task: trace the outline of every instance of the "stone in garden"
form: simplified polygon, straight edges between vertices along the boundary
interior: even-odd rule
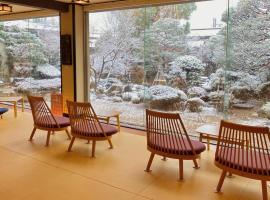
[[[114,96],[116,97],[112,97],[112,101],[115,102],[122,102],[123,101],[121,97],[120,97]]]
[[[42,65],[38,65],[35,70],[36,76],[42,79],[47,79],[56,78],[61,76],[60,70],[53,66],[49,64],[44,64]]]
[[[134,104],[139,104],[141,102],[141,98],[140,100],[139,96],[133,95],[131,99],[131,102]]]
[[[236,104],[233,104],[233,107],[239,109],[253,109],[254,107],[254,105],[247,103],[240,103]]]
[[[113,85],[112,84],[110,88],[106,90],[106,94],[109,96],[113,96],[115,91],[118,91],[120,94],[123,90],[123,86],[122,85],[114,84]]]
[[[133,87],[133,85],[129,84],[130,85],[125,85],[123,88],[123,92],[131,92]]]
[[[202,110],[202,106],[206,105],[205,104],[205,102],[201,99],[197,97],[193,97],[195,98],[188,99],[186,103],[186,105],[190,112],[200,112]]]
[[[187,95],[182,91],[168,86],[160,85],[154,85],[156,86],[151,86],[147,92],[150,95],[147,95],[149,99],[151,108],[155,109],[170,110],[179,110],[181,105],[180,102],[186,101],[187,99]]]
[[[266,104],[261,107],[258,111],[258,116],[261,117],[270,119],[270,102],[267,102]]]
[[[122,99],[125,101],[131,101],[133,96],[137,96],[139,95],[135,92],[124,92],[126,93],[122,93]]]

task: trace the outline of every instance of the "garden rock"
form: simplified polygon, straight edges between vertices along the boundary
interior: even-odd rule
[[[131,101],[133,96],[137,96],[139,95],[135,92],[124,92],[122,95],[122,99],[125,101]]]
[[[40,78],[43,79],[47,79],[56,78],[61,76],[60,70],[53,66],[49,64],[45,64],[41,65],[38,65],[35,70],[35,75]]]
[[[118,91],[116,92],[121,93],[123,89],[123,86],[118,84],[112,84],[110,88],[106,90],[106,94],[109,96],[111,96],[115,95],[115,91]]]
[[[123,101],[121,97],[118,97],[116,96],[112,98],[112,101],[115,102],[122,102]]]
[[[131,102],[134,104],[138,104],[142,101],[141,100],[138,95],[133,95],[131,99]]]
[[[153,109],[172,110],[179,110],[181,106],[180,102],[182,101],[182,102],[187,100],[187,95],[182,91],[168,86],[160,85],[150,86],[148,93],[149,93],[150,101],[150,105]]]

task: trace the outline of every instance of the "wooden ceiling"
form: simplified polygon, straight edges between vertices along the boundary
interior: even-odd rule
[[[48,9],[60,11],[64,12],[68,10],[68,4],[72,3],[72,0],[2,0],[4,1],[0,1],[0,3],[5,3],[11,5],[13,8],[13,12],[11,13],[17,13],[33,11],[44,9]],[[88,4],[94,4],[110,2],[122,1],[124,0],[90,0],[90,3]],[[1,13],[3,14],[7,14],[8,13]]]
[[[12,6],[12,11],[13,9],[12,13],[19,13],[32,11],[41,10],[38,8],[36,8],[24,6],[14,4],[10,4],[8,5]],[[0,13],[0,15],[4,14],[8,14],[6,13]],[[0,0],[0,3],[4,3],[5,2],[1,2]]]

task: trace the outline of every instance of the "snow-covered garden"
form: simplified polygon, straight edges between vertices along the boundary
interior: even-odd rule
[[[46,96],[53,91],[59,91],[61,87],[60,56],[59,26],[57,17],[51,17],[47,18],[43,18],[6,22],[1,22],[0,27],[0,88],[0,95],[6,96],[13,95],[17,95],[24,96],[28,94],[33,94]]]
[[[189,21],[190,15],[196,11],[196,3],[166,6],[151,8],[108,12],[105,21],[106,26],[96,41],[90,56],[91,64],[90,70],[91,74],[91,100],[97,110],[117,110],[122,111],[122,121],[130,125],[144,126],[144,109],[148,108],[166,111],[181,112],[189,128],[193,128],[203,123],[208,122],[216,123],[223,117],[248,123],[269,124],[270,114],[269,110],[270,88],[270,2],[262,0],[239,0],[237,6],[230,9],[230,20],[225,10],[222,16],[222,25],[217,34],[208,37],[192,36]],[[225,34],[229,31],[229,37]]]

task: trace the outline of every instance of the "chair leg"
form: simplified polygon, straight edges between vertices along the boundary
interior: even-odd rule
[[[108,138],[108,140],[110,147],[108,148],[113,149],[113,145],[110,138]]]
[[[31,135],[29,139],[29,141],[32,141],[34,135],[36,131],[36,127],[34,127],[32,131]]]
[[[194,167],[192,168],[199,169],[200,168],[196,159],[193,159]]]
[[[73,136],[70,143],[68,148],[68,152],[70,152],[72,147],[75,140],[75,137]]]
[[[227,171],[223,170],[218,183],[216,190],[216,192],[220,192],[225,178],[227,173]]]
[[[68,129],[65,129],[65,131],[67,135],[69,140],[71,139],[71,137],[69,133]]]
[[[179,180],[182,181],[183,179],[183,160],[181,159],[179,159]]]
[[[145,170],[146,172],[150,172],[151,171],[150,168],[155,155],[154,153],[151,153],[147,166]]]
[[[263,200],[268,200],[267,187],[267,182],[265,181],[261,181],[262,187]]]
[[[94,159],[95,156],[95,152],[96,142],[97,141],[93,140],[92,145],[92,156]]]
[[[51,133],[51,131],[48,131],[47,135],[46,146],[47,148],[49,146],[49,142]]]

